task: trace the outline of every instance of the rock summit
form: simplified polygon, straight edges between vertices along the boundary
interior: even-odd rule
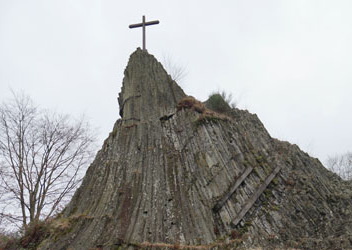
[[[336,175],[325,169],[318,159],[309,156],[295,145],[272,138],[256,115],[236,108],[220,113],[192,97],[187,96],[156,59],[145,51],[138,49],[131,56],[126,69],[121,92],[118,97],[121,119],[117,120],[110,134],[87,171],[82,184],[68,205],[53,223],[59,229],[41,244],[41,249],[171,249],[175,248],[194,249],[225,249],[257,247],[267,249],[281,248],[310,249],[346,249],[352,247],[352,198],[351,186]]]

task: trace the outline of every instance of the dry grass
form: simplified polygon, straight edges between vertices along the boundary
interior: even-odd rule
[[[206,110],[206,108],[204,104],[193,97],[192,96],[188,96],[181,99],[181,100],[177,105],[177,110],[179,111],[183,109],[191,109],[199,113],[204,113]]]
[[[52,231],[56,232],[60,232],[67,231],[71,226],[70,220],[66,218],[58,218],[60,219],[53,220],[51,223],[51,227]]]
[[[177,110],[179,111],[183,109],[190,109],[197,112],[201,114],[195,122],[197,126],[198,125],[206,121],[214,121],[225,120],[229,120],[230,118],[224,114],[221,114],[206,108],[204,104],[198,100],[191,96],[187,96],[180,100],[180,101],[177,105]]]
[[[204,245],[190,245],[178,244],[158,243],[142,242],[144,243],[139,244],[140,247],[145,248],[149,248],[151,247],[156,248],[160,248],[179,249],[210,249],[216,247],[224,248],[225,247],[234,246],[238,245],[242,243],[242,240],[240,239],[236,239],[234,240],[230,240],[227,242],[215,242],[210,244]]]

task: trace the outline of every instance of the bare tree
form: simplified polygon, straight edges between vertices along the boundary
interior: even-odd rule
[[[83,119],[75,122],[66,115],[60,115],[40,110],[34,106],[30,98],[22,94],[18,95],[14,94],[13,100],[2,104],[0,108],[0,195],[1,217],[12,223],[19,223],[24,228],[28,225],[41,219],[45,219],[59,211],[61,205],[68,200],[79,183],[87,166],[92,158],[92,149],[93,138],[90,134],[88,126]]]
[[[174,62],[174,60],[168,55],[164,55],[163,58],[163,63],[162,63],[166,70],[170,75],[172,79],[178,83],[180,83],[184,80],[188,73],[185,66],[180,65]]]
[[[326,163],[326,167],[333,172],[339,175],[342,179],[347,180],[352,180],[352,153],[348,151],[348,153],[341,155],[337,155],[333,157],[329,157]]]

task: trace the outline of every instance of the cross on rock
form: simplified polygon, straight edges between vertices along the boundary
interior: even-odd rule
[[[146,48],[146,26],[152,25],[159,24],[159,21],[158,20],[154,21],[146,22],[145,20],[145,16],[143,16],[142,21],[142,23],[135,24],[129,25],[129,28],[135,28],[142,27],[143,33],[143,49],[145,52]]]

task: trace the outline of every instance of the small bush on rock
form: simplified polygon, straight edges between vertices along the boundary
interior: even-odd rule
[[[25,232],[24,236],[20,239],[20,243],[23,248],[30,249],[36,249],[42,240],[50,235],[50,226],[48,222],[46,221],[38,221],[40,222],[35,222],[29,225]]]
[[[221,113],[226,113],[230,112],[233,107],[234,109],[236,105],[233,101],[232,103],[232,96],[231,94],[227,94],[223,91],[224,92],[217,92],[210,95],[208,99],[205,103],[205,106],[210,109],[216,112]]]

